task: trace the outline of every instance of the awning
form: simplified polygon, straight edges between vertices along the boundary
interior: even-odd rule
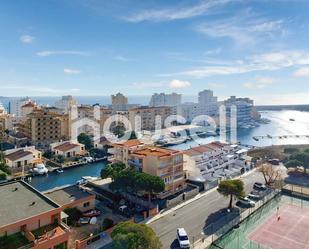
[[[62,211],[61,214],[61,220],[65,219],[69,217],[66,213]]]

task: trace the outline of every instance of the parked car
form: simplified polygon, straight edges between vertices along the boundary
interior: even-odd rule
[[[255,182],[253,187],[255,188],[253,189],[262,190],[266,190],[267,189],[265,185],[259,182]]]
[[[247,198],[255,202],[260,200],[261,198],[261,196],[257,194],[251,193],[249,194],[248,194]]]
[[[78,221],[78,225],[82,225],[89,224],[89,223],[91,219],[90,217],[81,217]]]
[[[180,248],[190,248],[190,243],[187,233],[184,228],[178,228],[177,231],[177,239],[179,243]]]
[[[248,207],[253,207],[255,206],[255,202],[251,200],[247,197],[243,197],[245,198],[239,198],[238,202],[236,204],[237,206],[241,207],[250,208]]]
[[[90,210],[84,213],[83,214],[84,217],[93,217],[100,216],[101,212],[101,211],[93,209],[94,210]]]

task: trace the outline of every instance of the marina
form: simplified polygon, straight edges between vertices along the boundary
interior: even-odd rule
[[[242,145],[257,146],[268,146],[274,144],[309,144],[309,112],[291,111],[270,111],[268,112],[263,112],[262,117],[271,120],[271,122],[266,124],[262,124],[258,127],[243,129],[238,129],[237,134],[238,140]],[[60,186],[71,184],[75,184],[84,176],[98,177],[102,168],[108,163],[105,159],[103,161],[86,164],[80,166],[76,166],[64,169],[62,173],[56,171],[50,172],[46,175],[33,177],[31,181],[31,185],[43,191]],[[205,144],[220,139],[218,135],[210,137],[201,138],[170,146],[168,147],[183,150],[198,146],[200,144]],[[289,121],[289,117],[294,117],[295,121],[293,122]]]

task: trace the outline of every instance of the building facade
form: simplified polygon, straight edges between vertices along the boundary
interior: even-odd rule
[[[169,94],[161,93],[157,93],[153,94],[150,101],[149,106],[153,107],[166,106],[171,106],[169,107],[180,105],[181,103],[181,94],[173,93]]]
[[[231,117],[232,109],[234,106],[236,109],[236,115],[237,125],[240,126],[244,126],[252,122],[253,118],[252,117],[254,101],[248,98],[238,98],[235,96],[231,96],[231,97],[223,102],[224,105],[226,109],[227,116]]]
[[[165,127],[164,124],[166,118],[172,114],[172,108],[163,106],[164,107],[156,107],[140,106],[142,107],[133,108],[129,110],[129,120],[132,126],[133,130],[143,130],[152,131],[158,128],[160,129]],[[141,123],[136,121],[136,117],[140,118]]]
[[[12,149],[4,151],[6,165],[7,165],[12,168],[20,168],[24,166],[33,166],[37,164],[42,162],[42,155],[41,151],[37,150],[36,150],[34,146],[30,146],[28,147],[27,147]]]
[[[198,93],[198,101],[199,111],[199,115],[203,115],[214,116],[218,114],[218,101],[217,97],[213,95],[213,91],[209,90],[204,90]]]
[[[77,101],[70,95],[66,95],[68,96],[62,96],[62,98],[55,103],[55,107],[61,110],[63,114],[68,114],[71,107],[75,105],[75,106],[77,105]]]
[[[137,170],[151,175],[160,177],[164,181],[165,185],[165,190],[157,196],[160,198],[165,198],[178,192],[182,191],[186,186],[183,167],[183,156],[182,152],[170,149],[148,146],[141,149],[138,149],[133,152],[129,154],[129,158],[128,162],[129,166]]]
[[[27,115],[27,118],[25,122],[21,123],[19,127],[19,131],[27,137],[36,145],[44,147],[45,146],[49,147],[49,144],[62,140],[66,140],[70,137],[69,126],[69,119],[68,115],[60,115],[56,113],[44,110],[45,109],[38,109],[40,110],[35,110],[31,113]]]
[[[23,181],[16,181],[14,182],[10,182],[0,185],[0,199],[5,205],[0,205],[0,240],[8,240],[13,239],[17,246],[16,248],[42,249],[53,248],[51,249],[61,248],[66,249],[71,248],[70,242],[71,232],[69,227],[62,221],[61,216],[62,208],[57,204]]]

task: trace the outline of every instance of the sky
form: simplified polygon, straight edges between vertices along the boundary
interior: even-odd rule
[[[15,0],[1,0],[0,5],[0,96],[58,96],[70,94],[77,96],[105,96],[120,92],[130,96],[143,95],[150,95],[155,92],[176,92],[186,95],[195,95],[203,89],[211,89],[220,100],[232,95],[253,98],[257,104],[309,104],[309,0],[189,0],[147,1],[131,0]]]

